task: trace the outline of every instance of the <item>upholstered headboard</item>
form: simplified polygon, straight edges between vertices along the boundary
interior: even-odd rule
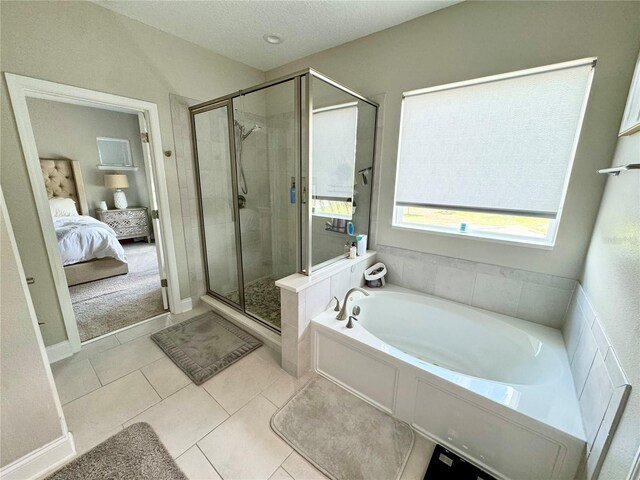
[[[49,198],[57,197],[70,198],[74,200],[81,215],[89,215],[88,205],[80,166],[78,161],[66,159],[45,159],[41,158],[40,161],[45,187]]]

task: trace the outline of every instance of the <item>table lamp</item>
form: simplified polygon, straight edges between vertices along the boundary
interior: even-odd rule
[[[128,207],[127,200],[125,194],[121,189],[129,187],[128,178],[125,174],[106,174],[105,177],[105,188],[115,189],[114,194],[114,204],[116,209],[124,209]]]

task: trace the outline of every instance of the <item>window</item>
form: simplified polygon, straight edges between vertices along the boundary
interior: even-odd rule
[[[312,199],[312,215],[346,219],[352,219],[352,203],[355,169],[357,123],[358,109],[356,102],[315,109],[313,113],[313,131],[312,148],[313,170]]]
[[[404,93],[403,99],[396,182],[394,226],[535,244],[553,245],[592,79],[595,58],[581,60]]]

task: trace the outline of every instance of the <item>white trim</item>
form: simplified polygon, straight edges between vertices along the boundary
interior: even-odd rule
[[[5,73],[9,93],[24,155],[40,222],[40,226],[47,251],[47,255],[62,313],[68,338],[75,353],[80,350],[80,339],[63,268],[61,256],[59,252],[46,192],[42,185],[42,174],[39,163],[39,157],[27,105],[28,88],[20,79],[25,78]]]
[[[52,345],[46,347],[46,351],[49,363],[54,363],[61,360],[72,356],[74,352],[70,342],[66,339],[65,341]]]
[[[422,228],[411,226],[392,224],[391,229],[400,231],[413,232],[424,234],[432,234],[438,236],[442,236],[456,238],[469,238],[473,240],[499,244],[546,250],[552,250],[555,246],[551,244],[524,242],[515,240],[495,238],[466,233],[442,231],[436,229],[436,227],[430,228]],[[378,245],[401,248],[407,248],[405,247],[398,247],[388,242],[386,243],[378,242]]]
[[[0,471],[0,478],[3,480],[20,480],[38,478],[54,470],[76,454],[73,438],[71,432],[32,452],[4,467]]]
[[[188,297],[181,300],[178,308],[177,308],[175,313],[184,313],[189,311],[192,310],[193,306],[192,297]]]
[[[110,171],[138,171],[140,167],[134,166],[113,166],[101,165],[97,165],[97,169],[99,170]]]
[[[640,131],[640,121],[636,120],[632,117],[637,113],[633,111],[635,107],[640,111],[640,53],[639,55],[636,64],[627,99],[626,105],[621,124],[618,136],[627,136]]]
[[[110,94],[9,73],[5,73],[5,76],[23,150],[51,269],[69,341],[74,352],[80,351],[81,343],[64,272],[45,190],[42,186],[42,177],[36,143],[28,111],[27,98],[35,98],[128,113],[142,113],[148,121],[150,142],[151,162],[160,211],[165,213],[160,215],[160,228],[164,243],[163,253],[167,267],[168,291],[171,311],[176,313],[181,302],[173,233],[171,224],[167,181],[164,168],[158,109],[155,103]]]
[[[597,57],[589,57],[581,59],[549,65],[489,76],[436,86],[418,89],[406,92],[402,95],[403,99],[407,97],[429,93],[474,85],[493,82],[548,72],[555,71],[582,66],[590,64],[595,64]]]
[[[0,211],[1,209],[0,221],[6,222],[11,249],[16,257],[19,277],[25,295],[26,303],[40,353],[42,362],[44,366],[47,382],[51,391],[55,407],[60,423],[61,430],[64,438],[68,440],[71,451],[71,455],[75,453],[75,446],[71,435],[68,429],[51,369],[48,364],[48,359],[37,318],[27,283],[25,274],[20,257],[1,186],[0,188]],[[54,446],[55,441],[46,445],[26,456],[4,467],[0,471],[0,477],[4,480],[5,476],[17,469],[27,468],[26,463],[31,464],[37,457],[42,456],[51,449],[58,449]],[[57,453],[61,459],[63,457],[63,451]],[[14,478],[26,478],[21,475]],[[64,458],[68,458],[67,454]]]

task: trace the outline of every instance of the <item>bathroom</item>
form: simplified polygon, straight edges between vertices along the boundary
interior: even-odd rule
[[[88,345],[50,361],[69,336],[54,337],[52,325],[63,318],[46,257],[27,250],[41,234],[33,225],[39,214],[38,200],[25,201],[31,174],[22,166],[25,141],[11,111],[3,112],[3,128],[16,133],[3,138],[2,186],[25,274],[37,278],[31,289],[36,317],[45,317],[41,342],[59,392],[78,385],[64,377],[71,366],[97,378],[94,386],[60,406],[61,430],[46,441],[73,433],[80,454],[136,421],[150,423],[182,471],[190,478],[222,478],[357,478],[341,470],[340,455],[322,456],[332,443],[309,445],[286,428],[301,422],[277,423],[304,390],[339,387],[355,410],[369,407],[411,430],[411,443],[404,438],[397,472],[373,478],[440,478],[431,470],[436,446],[495,479],[636,479],[640,471],[639,321],[640,125],[639,6],[634,2],[447,2],[431,12],[305,51],[292,30],[259,30],[263,50],[230,40],[205,48],[169,22],[159,22],[141,6],[110,3],[3,5],[3,43],[10,36],[2,71],[152,102],[158,106],[156,158],[166,169],[164,221],[172,226],[176,295],[167,322],[117,334],[108,348]],[[160,328],[213,312],[263,344],[203,383],[194,385],[170,362],[175,360],[153,337]],[[98,393],[123,380],[146,401],[112,423],[106,414],[92,435],[80,405],[98,411]],[[86,46],[104,44],[121,54],[93,58],[83,45],[81,69],[58,57],[68,74],[47,59],[44,37],[62,52],[73,48],[72,40],[55,32],[80,29],[75,13],[97,26]],[[286,8],[282,25],[311,20],[320,2],[285,2],[257,13]],[[178,12],[158,7],[163,17],[218,12],[213,1]],[[136,80],[113,78],[121,60]],[[140,58],[147,71],[161,72],[152,79],[135,68]],[[244,459],[234,459],[231,447],[246,450]],[[17,469],[18,453],[1,465]],[[126,31],[145,39],[134,47]],[[177,382],[166,390],[159,378]],[[332,161],[341,155],[350,160],[346,165]],[[212,476],[197,476],[197,464]],[[242,438],[248,424],[256,430]],[[25,31],[42,32],[34,40]]]

